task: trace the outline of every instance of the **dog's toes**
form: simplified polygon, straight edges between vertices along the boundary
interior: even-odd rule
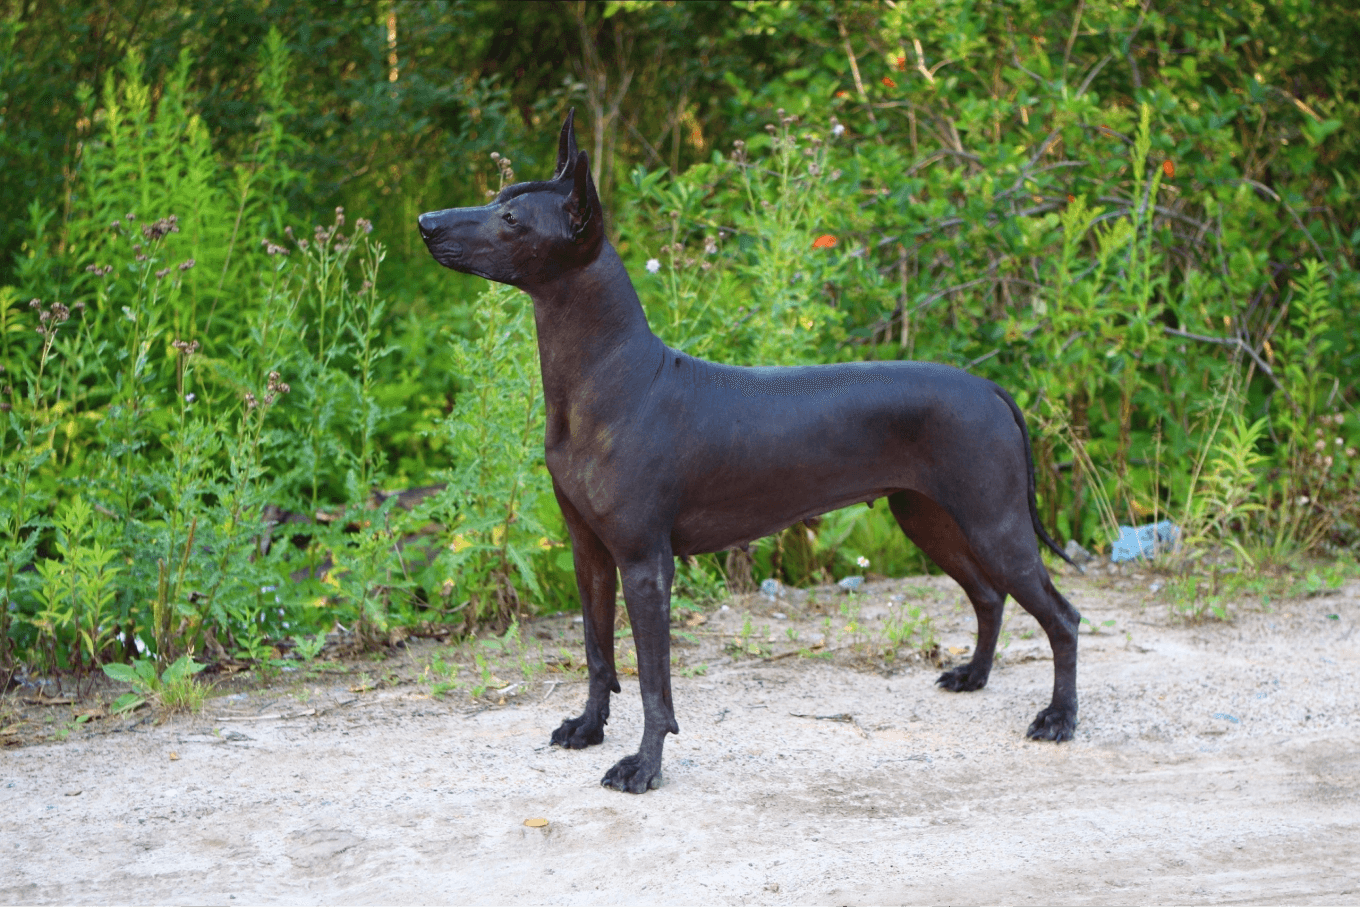
[[[1055,742],[1067,741],[1073,738],[1076,724],[1076,712],[1050,706],[1041,711],[1029,727],[1027,733],[1028,738],[1036,740],[1049,740]]]
[[[652,766],[645,763],[640,754],[634,754],[621,760],[609,769],[601,781],[602,786],[624,792],[639,794],[644,793],[648,790],[659,788],[662,782],[659,765]]]
[[[562,724],[552,732],[550,744],[570,749],[582,749],[588,746],[599,744],[603,742],[604,733],[602,725],[597,724],[593,726],[583,717],[564,720]]]
[[[962,692],[979,690],[987,684],[987,675],[977,677],[973,670],[973,665],[969,663],[954,668],[945,672],[937,679],[936,684],[952,692]]]

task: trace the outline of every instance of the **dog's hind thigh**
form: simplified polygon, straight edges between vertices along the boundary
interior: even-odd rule
[[[986,685],[994,658],[1004,609],[1005,593],[998,590],[979,561],[955,520],[941,507],[925,495],[912,491],[900,491],[888,496],[890,509],[905,533],[928,557],[963,588],[975,610],[978,625],[975,652],[971,661],[943,673],[937,680],[938,684],[951,691],[974,691]]]

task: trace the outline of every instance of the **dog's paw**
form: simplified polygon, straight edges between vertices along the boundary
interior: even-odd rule
[[[1027,737],[1036,740],[1049,740],[1057,743],[1073,739],[1076,723],[1075,711],[1050,706],[1042,710],[1028,728]]]
[[[651,764],[638,753],[624,758],[609,769],[601,781],[602,786],[620,791],[638,794],[644,793],[648,790],[659,788],[662,783],[659,761],[655,764]]]
[[[587,715],[576,718],[567,719],[551,734],[551,744],[570,749],[582,749],[588,746],[601,744],[604,738],[603,721],[590,722]]]
[[[954,668],[945,672],[937,679],[936,684],[952,692],[961,692],[974,691],[980,689],[986,685],[988,678],[987,674],[982,672],[975,672],[971,662]]]

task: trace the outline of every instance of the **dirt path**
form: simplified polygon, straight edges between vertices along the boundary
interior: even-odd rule
[[[1025,742],[1022,733],[1051,690],[1047,645],[1012,605],[1004,656],[984,692],[950,695],[931,686],[938,669],[917,660],[890,673],[810,658],[732,659],[720,649],[749,614],[776,655],[792,626],[805,643],[825,628],[824,617],[756,597],[711,617],[698,647],[677,647],[677,661],[708,672],[674,679],[680,736],[668,739],[664,787],[639,798],[598,787],[603,770],[636,746],[642,726],[636,678],[625,678],[603,746],[576,753],[545,746],[549,731],[584,702],[584,684],[540,679],[501,706],[477,705],[464,694],[435,699],[417,682],[356,694],[348,681],[321,674],[291,692],[214,698],[201,715],[0,751],[0,903],[183,903],[1114,903],[1153,902],[1356,903],[1360,895],[1360,583],[1329,595],[1272,605],[1240,604],[1235,623],[1189,626],[1173,621],[1144,578],[1097,581],[1067,576],[1059,582],[1099,633],[1082,632],[1080,723],[1076,740],[1060,746]],[[947,580],[872,583],[857,604],[861,624],[872,628],[904,594],[925,603],[946,650],[971,645],[971,618]],[[567,617],[538,626],[539,635],[577,634]]]

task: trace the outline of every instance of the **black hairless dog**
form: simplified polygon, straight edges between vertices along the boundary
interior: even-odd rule
[[[553,731],[552,743],[576,749],[602,742],[611,692],[620,692],[613,654],[617,570],[636,643],[645,725],[639,750],[608,769],[603,785],[637,794],[659,785],[665,734],[678,732],[670,685],[669,620],[674,557],[738,548],[814,515],[884,497],[905,534],[964,588],[976,611],[979,635],[973,660],[942,674],[937,683],[952,691],[976,691],[989,680],[1006,595],[1012,595],[1044,628],[1054,653],[1054,697],[1027,729],[1031,739],[1070,740],[1077,720],[1076,667],[1079,614],[1054,587],[1038,551],[1037,538],[1064,556],[1038,520],[1032,455],[1025,420],[1009,394],[993,382],[944,365],[902,361],[781,368],[743,368],[711,363],[669,348],[650,330],[630,278],[604,232],[604,217],[584,152],[577,151],[571,113],[560,132],[556,172],[551,180],[507,185],[490,205],[430,212],[419,217],[419,230],[433,257],[446,267],[523,289],[534,305],[546,408],[546,462],[571,539],[583,613],[590,688],[584,712]]]

